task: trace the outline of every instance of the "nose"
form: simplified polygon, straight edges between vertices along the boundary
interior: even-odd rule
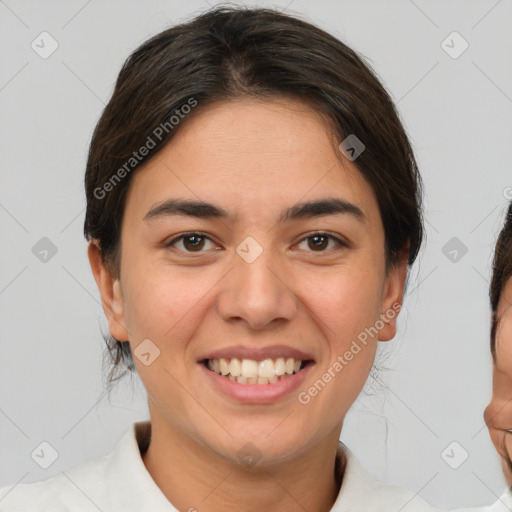
[[[217,298],[217,306],[219,313],[226,322],[245,322],[251,329],[258,330],[264,329],[272,323],[292,319],[297,313],[297,298],[292,289],[291,279],[288,278],[283,266],[273,256],[270,250],[264,250],[251,264],[236,254],[234,258],[234,267],[221,282],[222,287]]]

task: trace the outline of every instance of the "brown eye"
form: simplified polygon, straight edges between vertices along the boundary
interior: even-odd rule
[[[328,245],[328,237],[324,235],[316,235],[314,236],[308,238],[308,239],[311,243],[308,244],[309,247],[316,251],[317,250],[321,250],[325,249]]]
[[[200,233],[186,233],[176,237],[166,244],[166,247],[172,247],[177,249],[182,252],[195,253],[206,252],[203,250],[207,241],[213,242],[208,237]],[[180,241],[182,248],[179,247]]]
[[[334,242],[334,245],[340,248],[348,247],[347,243],[334,236],[327,233],[315,233],[311,235],[302,239],[299,245],[306,241],[307,241],[307,250],[311,252],[328,252],[330,242]]]
[[[189,236],[185,236],[183,239],[183,243],[184,247],[188,250],[191,250],[192,252],[196,251],[200,251],[204,245],[204,241],[205,241],[204,237],[196,235],[191,235]]]

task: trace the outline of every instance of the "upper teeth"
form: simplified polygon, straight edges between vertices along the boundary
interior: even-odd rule
[[[274,379],[276,377],[286,375],[290,375],[299,371],[303,360],[296,360],[293,358],[287,358],[267,359],[259,361],[248,359],[239,359],[235,358],[231,359],[221,358],[219,359],[208,359],[208,368],[218,374],[225,376],[231,375],[233,377],[256,378]]]

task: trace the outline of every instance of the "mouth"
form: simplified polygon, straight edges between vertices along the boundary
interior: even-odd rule
[[[286,345],[276,345],[261,347],[256,347],[248,344],[229,347],[203,354],[198,358],[197,362],[212,389],[225,397],[238,403],[254,405],[273,404],[290,399],[300,386],[304,384],[317,362],[312,353],[308,353]]]
[[[232,358],[223,357],[203,359],[203,364],[210,371],[230,381],[245,385],[259,385],[263,386],[280,382],[289,378],[301,372],[306,368],[315,362],[311,359],[302,359],[291,357],[286,357],[268,358],[260,360],[244,358]]]

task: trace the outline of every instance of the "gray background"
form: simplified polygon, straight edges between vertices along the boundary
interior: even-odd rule
[[[492,248],[512,186],[512,0],[291,1],[260,4],[288,10],[322,26],[368,57],[394,98],[413,141],[425,183],[426,199],[427,244],[412,275],[398,336],[378,359],[383,367],[348,415],[342,436],[368,470],[382,480],[409,487],[437,506],[448,507],[492,503],[505,487],[499,465],[481,415],[490,396],[491,368],[488,347],[489,316],[487,293]],[[86,255],[86,245],[82,232],[85,205],[82,184],[87,149],[94,126],[111,93],[119,69],[130,52],[151,35],[213,5],[214,1],[43,1],[0,0],[0,174],[0,309],[1,313],[0,390],[0,485],[44,479],[84,460],[110,451],[131,422],[147,418],[143,387],[135,380],[122,382],[110,398],[104,395],[100,328],[108,330]],[[41,469],[30,456],[43,440],[49,442],[60,455],[48,469]],[[458,59],[447,54],[441,42],[456,30],[470,46]],[[45,60],[30,45],[45,30],[58,42],[58,49]],[[31,250],[42,237],[49,237],[58,251],[44,263]],[[452,53],[461,51],[463,42],[452,37],[445,44]],[[452,441],[459,443],[443,458],[442,453]],[[461,463],[465,449],[470,457],[456,469],[449,467]],[[455,236],[455,247],[442,248]],[[462,256],[462,243],[469,251]]]

